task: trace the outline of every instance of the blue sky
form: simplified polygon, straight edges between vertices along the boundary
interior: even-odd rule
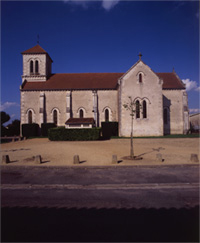
[[[189,106],[191,112],[199,112],[199,1],[119,1],[76,1],[65,0],[67,1],[37,1],[33,2],[27,1],[1,1],[1,109],[8,113],[14,119],[20,119],[20,95],[19,86],[21,85],[22,65],[22,57],[21,52],[34,46],[37,44],[37,35],[39,34],[39,43],[49,54],[53,60],[53,64],[52,69],[53,73],[109,72],[126,72],[138,59],[139,52],[143,53],[142,60],[156,72],[172,72],[173,67],[181,79],[186,83],[188,92]]]

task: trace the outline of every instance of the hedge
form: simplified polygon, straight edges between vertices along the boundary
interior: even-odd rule
[[[55,123],[42,123],[41,126],[41,135],[44,136],[48,136],[48,131],[51,127],[52,128],[56,127]]]
[[[22,136],[25,137],[31,137],[38,136],[39,134],[39,125],[35,123],[31,123],[33,124],[22,124]]]
[[[101,122],[102,133],[103,139],[110,139],[111,136],[118,136],[118,122]]]
[[[49,140],[54,141],[83,141],[94,140],[98,140],[100,137],[100,133],[101,129],[99,128],[94,128],[76,129],[71,129],[62,127],[58,127],[56,128],[52,128],[48,130],[48,136]]]

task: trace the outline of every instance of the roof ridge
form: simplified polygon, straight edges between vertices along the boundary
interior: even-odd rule
[[[52,75],[59,74],[124,74],[124,72],[88,72],[84,73],[52,73]]]

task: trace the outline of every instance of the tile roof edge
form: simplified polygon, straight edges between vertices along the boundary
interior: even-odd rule
[[[93,90],[99,91],[108,90],[113,91],[118,90],[118,87],[114,88],[89,88],[83,89],[79,88],[75,89],[74,88],[68,89],[53,89],[55,88],[49,89],[27,89],[27,90],[22,88],[20,91],[26,92],[33,91],[37,92],[40,91],[95,91]]]

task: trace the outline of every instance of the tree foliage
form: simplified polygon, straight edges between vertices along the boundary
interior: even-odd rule
[[[8,125],[8,129],[10,137],[11,136],[16,136],[14,135],[19,136],[20,134],[20,121],[16,119],[17,120],[13,120],[11,124]]]
[[[10,117],[6,112],[2,111],[1,112],[1,125],[9,121],[10,119]]]

